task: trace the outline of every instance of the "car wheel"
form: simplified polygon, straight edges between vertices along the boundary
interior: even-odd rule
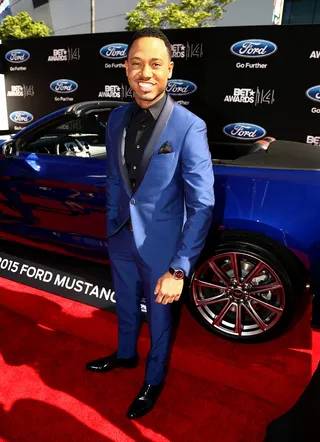
[[[303,279],[298,277],[298,269],[297,264],[291,253],[281,247],[277,247],[267,240],[250,239],[234,235],[224,238],[209,256],[198,265],[191,277],[190,281],[188,302],[189,308],[199,323],[211,332],[219,335],[224,338],[235,341],[253,343],[264,341],[277,337],[287,329],[297,310],[297,302],[303,286]]]

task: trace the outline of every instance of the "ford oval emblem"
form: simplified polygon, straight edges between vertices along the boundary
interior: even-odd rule
[[[233,54],[240,57],[255,58],[270,56],[276,52],[278,48],[276,44],[272,42],[266,40],[256,39],[250,39],[248,40],[243,40],[236,43],[232,45],[230,49]]]
[[[56,93],[60,93],[67,94],[75,92],[78,88],[78,84],[74,81],[66,79],[60,79],[53,81],[50,85],[50,89]]]
[[[100,49],[100,55],[105,58],[112,59],[122,59],[127,57],[127,52],[128,46],[127,44],[119,43],[113,43],[105,46]]]
[[[309,88],[306,92],[307,97],[312,100],[318,102],[320,102],[320,85],[319,85],[317,86],[316,86]]]
[[[11,121],[15,122],[13,123],[26,124],[32,122],[34,118],[32,114],[28,112],[24,111],[15,111],[11,113],[9,117]]]
[[[258,125],[247,123],[235,123],[225,126],[223,129],[224,134],[232,138],[240,140],[258,140],[266,135],[266,130]]]
[[[173,79],[168,81],[166,91],[172,95],[182,96],[183,95],[187,95],[193,93],[197,90],[197,88],[196,84],[192,82],[187,80],[177,79]]]
[[[28,51],[21,49],[15,49],[6,53],[5,57],[8,62],[17,64],[18,63],[23,63],[30,59],[30,54]]]

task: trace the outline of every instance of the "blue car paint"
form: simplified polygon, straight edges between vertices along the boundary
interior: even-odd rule
[[[9,206],[9,215],[0,219],[0,237],[10,233],[10,238],[19,242],[28,237],[35,245],[41,244],[50,250],[50,245],[57,245],[60,252],[71,251],[81,257],[90,257],[94,259],[107,259],[107,246],[105,226],[105,160],[101,159],[29,154],[23,152],[13,159],[0,158],[0,176],[9,178],[0,180],[0,191],[4,196],[0,202]],[[216,204],[214,218],[214,227],[219,225],[228,230],[243,230],[264,235],[282,244],[293,252],[307,269],[315,275],[314,264],[320,262],[320,231],[318,210],[320,199],[318,171],[311,171],[243,167],[232,165],[214,165]],[[64,115],[67,107],[36,121],[12,137],[16,139],[52,119]]]
[[[246,230],[269,237],[285,246],[295,254],[308,270],[312,261],[319,258],[320,254],[317,250],[317,244],[320,238],[320,230],[318,209],[320,202],[320,184],[318,179],[319,171],[304,171],[224,166],[215,166],[216,185],[215,187],[217,203],[216,215],[225,229]]]
[[[10,184],[4,189],[5,181],[0,182],[0,195],[4,191],[14,205],[15,210],[19,213],[19,218],[14,221],[0,220],[1,230],[11,234],[51,242],[62,245],[69,245],[106,251],[105,194],[105,166],[103,160],[81,158],[30,154],[22,152],[15,159],[0,159],[0,169],[6,164],[4,175],[9,177]],[[32,214],[41,219],[40,224],[32,220]]]

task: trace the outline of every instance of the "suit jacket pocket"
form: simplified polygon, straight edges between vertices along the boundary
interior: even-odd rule
[[[147,174],[153,182],[161,183],[161,187],[169,183],[173,176],[175,172],[176,166],[176,160],[175,162],[176,157],[175,153],[170,153],[166,154],[159,154],[161,155],[155,154],[151,159],[148,169]]]
[[[151,158],[151,162],[170,162],[174,157],[175,159],[175,152],[170,152],[172,153],[168,153],[158,154],[159,153],[154,154]]]

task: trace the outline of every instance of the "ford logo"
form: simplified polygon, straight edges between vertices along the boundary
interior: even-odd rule
[[[5,57],[8,62],[13,63],[23,63],[30,59],[30,53],[25,50],[21,49],[14,49],[16,50],[12,50],[6,53]]]
[[[78,88],[78,84],[75,82],[71,80],[65,79],[54,80],[50,85],[50,89],[55,92],[57,93],[61,93],[66,94],[75,92]]]
[[[260,126],[248,123],[235,123],[225,126],[223,129],[224,134],[232,138],[242,140],[258,140],[266,135],[266,130]]]
[[[13,123],[26,124],[32,122],[34,118],[32,114],[28,112],[24,111],[14,111],[16,112],[12,112],[9,117],[11,121],[15,122]]]
[[[180,96],[183,95],[187,95],[193,93],[197,90],[197,86],[192,81],[178,79],[168,80],[166,91],[172,95],[176,95]]]
[[[251,39],[247,40],[243,40],[236,43],[232,45],[230,49],[233,54],[237,56],[242,57],[252,58],[265,57],[274,54],[278,49],[277,45],[272,42],[266,40],[256,39]]]
[[[316,86],[309,88],[306,92],[307,97],[312,100],[318,102],[320,102],[320,85],[319,85],[317,86]]]
[[[107,45],[100,49],[100,55],[105,58],[112,59],[122,59],[127,57],[127,52],[128,46],[127,44],[119,43],[113,43]]]

